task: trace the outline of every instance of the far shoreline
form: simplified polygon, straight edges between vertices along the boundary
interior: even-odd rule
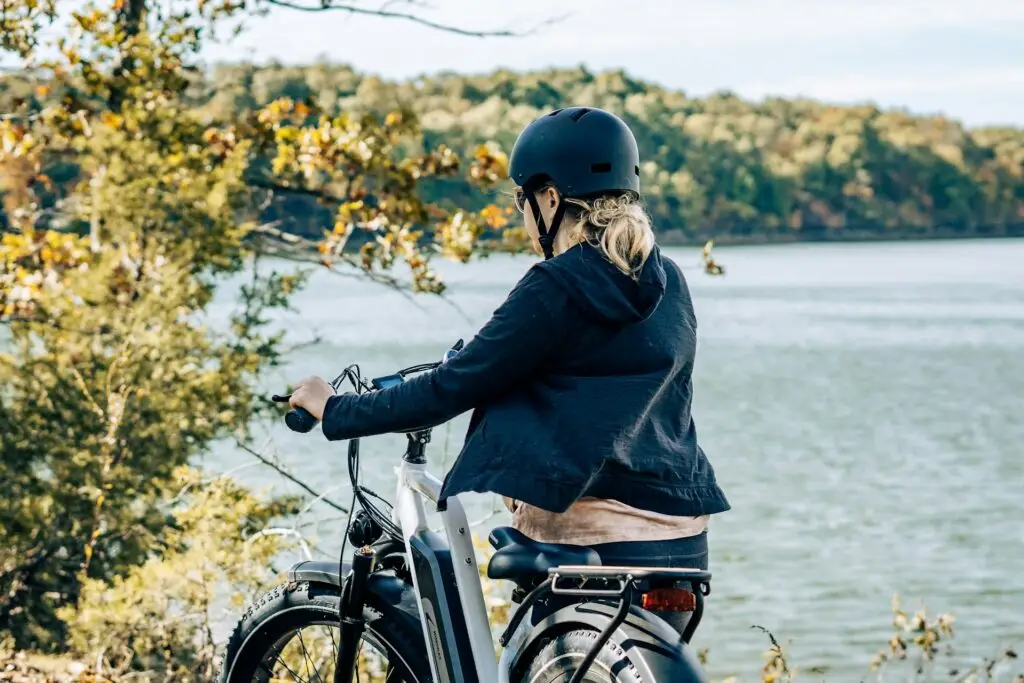
[[[676,230],[662,231],[657,234],[658,243],[667,247],[700,248],[710,239],[716,247],[739,246],[759,246],[805,244],[874,243],[988,240],[1024,238],[1024,223],[999,227],[998,231],[974,231],[930,229],[928,233],[910,232],[881,233],[876,231],[843,231],[831,234],[822,231],[815,234],[797,233],[734,235],[712,235],[693,237]]]

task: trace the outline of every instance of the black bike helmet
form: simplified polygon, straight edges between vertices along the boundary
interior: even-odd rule
[[[534,214],[540,235],[540,243],[546,258],[551,258],[555,234],[564,215],[566,202],[560,201],[550,227],[546,228],[534,193],[546,184],[552,185],[563,197],[584,199],[605,194],[639,193],[639,153],[635,138],[627,125],[613,113],[594,107],[570,107],[551,112],[530,123],[519,136],[512,150],[510,161],[510,177],[522,188]]]

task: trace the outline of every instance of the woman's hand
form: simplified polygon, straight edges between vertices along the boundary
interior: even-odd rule
[[[318,420],[322,420],[327,401],[336,393],[331,385],[321,378],[313,375],[301,381],[293,389],[289,403],[292,408],[304,408]]]

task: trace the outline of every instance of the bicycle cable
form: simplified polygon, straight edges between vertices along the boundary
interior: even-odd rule
[[[352,439],[349,441],[347,462],[350,482],[355,499],[366,513],[386,534],[395,539],[402,539],[401,529],[391,520],[392,505],[380,495],[359,483],[360,461],[360,439]],[[358,365],[354,364],[346,368],[331,384],[335,390],[339,389],[342,383],[347,379],[358,395],[374,388],[363,379]]]

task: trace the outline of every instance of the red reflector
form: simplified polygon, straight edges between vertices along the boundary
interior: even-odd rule
[[[696,606],[696,597],[692,592],[682,589],[657,589],[645,593],[642,597],[642,609],[653,611],[666,611],[685,612],[694,611]]]

